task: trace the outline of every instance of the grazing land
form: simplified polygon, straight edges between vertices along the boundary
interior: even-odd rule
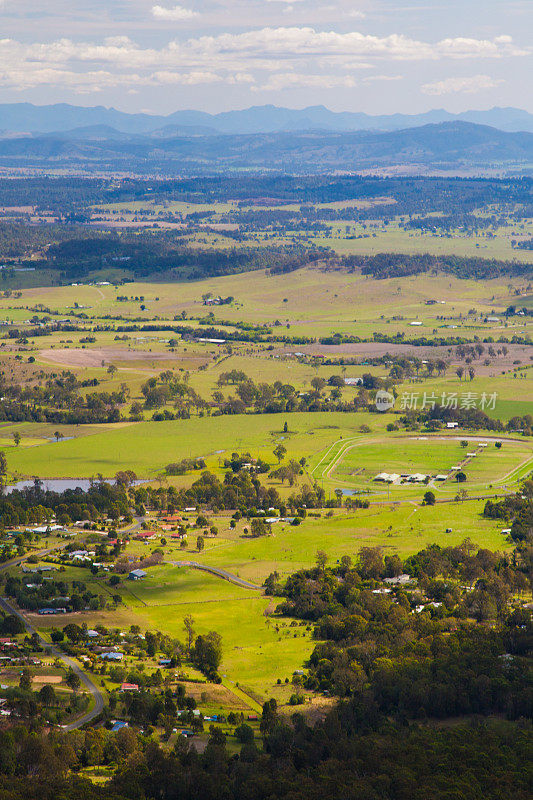
[[[143,182],[40,184],[43,202],[23,203],[28,186],[13,182],[13,204],[0,209],[4,266],[0,273],[0,574],[2,609],[0,712],[8,701],[21,716],[30,714],[32,697],[43,722],[68,729],[95,724],[122,741],[115,725],[128,727],[171,753],[185,753],[189,737],[208,760],[224,736],[228,752],[240,758],[242,736],[276,750],[272,731],[295,731],[300,724],[314,727],[341,697],[365,719],[378,712],[382,727],[415,723],[424,731],[461,725],[474,714],[526,718],[523,683],[531,658],[522,633],[531,623],[531,477],[533,470],[532,226],[528,182],[302,178],[301,185],[264,178],[209,182]],[[76,221],[68,220],[62,192],[76,196]],[[84,771],[94,783],[109,777],[90,770],[104,759],[87,760]],[[477,650],[485,654],[480,677]]]

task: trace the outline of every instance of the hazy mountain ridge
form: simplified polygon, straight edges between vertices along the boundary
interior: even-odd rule
[[[436,109],[420,114],[396,114],[374,116],[361,112],[334,112],[322,106],[312,106],[300,110],[266,105],[214,114],[192,110],[177,111],[166,116],[141,113],[131,114],[102,106],[84,107],[62,104],[39,106],[28,103],[0,104],[0,129],[6,133],[51,133],[98,126],[107,126],[119,132],[133,134],[148,134],[174,125],[180,132],[203,135],[269,133],[291,131],[324,130],[342,132],[365,130],[390,131],[444,122],[459,121],[492,126],[510,132],[533,131],[533,114],[514,108],[494,108],[483,111],[469,111],[459,114],[452,114],[442,109]]]
[[[123,170],[139,174],[207,174],[230,170],[271,170],[293,173],[316,173],[341,170],[351,171],[387,169],[391,167],[444,170],[476,169],[481,173],[497,166],[517,172],[530,170],[533,164],[533,133],[509,133],[487,126],[455,121],[389,132],[283,132],[266,134],[166,135],[164,130],[147,135],[121,133],[103,126],[94,126],[65,134],[57,133],[38,136],[0,139],[0,164],[5,168],[35,167],[50,169],[61,167],[95,170]]]

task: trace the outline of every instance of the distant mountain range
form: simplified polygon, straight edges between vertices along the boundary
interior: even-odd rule
[[[395,170],[399,173],[426,174],[441,172],[460,174],[468,171],[480,174],[497,171],[508,174],[531,174],[533,167],[533,132],[505,132],[493,127],[460,121],[453,121],[387,132],[366,131],[348,132],[319,131],[205,135],[172,125],[144,134],[128,134],[104,125],[89,126],[71,131],[0,139],[0,167],[5,170],[34,169],[50,171],[67,169],[89,173],[117,172],[144,175],[201,175],[243,170],[270,171],[297,174],[312,174],[341,171],[351,172]]]
[[[0,104],[0,130],[3,135],[77,132],[106,127],[120,133],[147,135],[157,132],[163,135],[189,134],[193,135],[244,134],[316,131],[344,132],[361,131],[391,131],[455,121],[486,125],[510,132],[533,132],[533,114],[517,108],[494,108],[483,111],[469,111],[455,115],[441,109],[413,115],[397,114],[374,116],[359,112],[334,112],[323,106],[313,106],[299,110],[267,105],[215,114],[192,110],[177,111],[167,116],[143,114],[130,114],[102,106],[82,107],[65,104],[38,106],[28,103]]]

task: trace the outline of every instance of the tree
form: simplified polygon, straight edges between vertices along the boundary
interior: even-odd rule
[[[196,639],[193,650],[192,659],[201,671],[209,673],[216,672],[222,658],[222,640],[220,635],[215,632],[210,632],[205,635],[199,635]]]
[[[31,691],[32,681],[32,677],[30,672],[28,668],[24,668],[21,674],[19,682],[19,686],[22,691]]]
[[[279,464],[282,460],[286,454],[287,450],[286,449],[282,444],[280,444],[274,449],[273,453],[276,458],[277,458]]]
[[[358,553],[359,559],[358,569],[363,579],[375,579],[380,577],[385,573],[385,566],[382,551],[380,547],[370,547],[366,546],[360,548]]]
[[[462,448],[466,448],[468,445],[468,441],[466,440],[461,440],[460,445]]]
[[[237,727],[234,732],[237,739],[240,743],[244,744],[248,744],[254,741],[254,733],[253,728],[245,723],[243,723]]]
[[[15,446],[18,447],[20,444],[21,439],[21,435],[20,432],[16,431],[13,434],[13,438]]]
[[[198,552],[199,552],[203,551],[205,544],[204,536],[200,535],[197,538],[196,544]]]
[[[194,636],[194,621],[191,615],[187,615],[184,619],[184,627],[186,632],[187,638],[187,651],[190,658]]]
[[[65,635],[69,638],[71,642],[75,643],[79,641],[83,633],[81,627],[73,623],[69,623],[64,627],[63,631]]]
[[[435,495],[431,490],[429,490],[425,492],[423,500],[424,505],[432,506],[435,505],[436,500]]]
[[[81,685],[81,681],[77,673],[72,669],[70,669],[66,677],[66,682],[67,686],[73,690],[74,692],[78,691]]]
[[[17,635],[25,632],[25,625],[19,617],[15,615],[8,615],[2,620],[0,628],[3,634],[8,635]]]
[[[457,482],[460,483],[464,483],[467,479],[467,478],[466,474],[462,471],[458,471],[455,477]]]
[[[271,531],[270,525],[263,519],[259,517],[251,519],[251,536],[255,538],[261,536],[268,535]]]
[[[62,437],[63,439],[63,434],[59,431],[56,430],[54,433],[54,436],[57,443]]]
[[[311,381],[311,385],[315,390],[316,392],[320,393],[322,389],[326,386],[326,381],[322,378],[318,377],[314,377]]]
[[[460,382],[461,381],[464,374],[464,368],[460,367],[459,366],[456,370],[456,374],[459,378]]]
[[[39,698],[43,705],[48,706],[53,705],[56,701],[56,697],[55,692],[52,686],[46,683],[39,691]]]
[[[475,370],[473,367],[469,367],[468,372],[471,382],[475,376]]]
[[[315,559],[317,566],[321,571],[324,571],[328,560],[327,554],[322,550],[318,550],[316,554]]]

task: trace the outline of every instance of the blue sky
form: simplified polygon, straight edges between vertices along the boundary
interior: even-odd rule
[[[111,105],[123,110],[168,113],[178,109],[195,108],[213,112],[269,103],[297,108],[321,103],[335,110],[364,111],[371,113],[414,113],[441,106],[452,111],[510,105],[533,110],[531,89],[533,1],[529,0],[434,0],[372,0],[116,0],[47,0],[38,11],[34,0],[0,0],[0,102],[68,102],[83,105]]]

